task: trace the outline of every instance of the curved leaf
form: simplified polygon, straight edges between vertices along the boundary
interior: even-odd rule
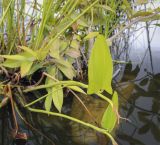
[[[86,95],[86,94],[80,87],[76,86],[66,86],[69,88],[73,90],[81,93]]]
[[[112,131],[116,124],[117,120],[117,115],[115,110],[114,109],[119,109],[118,108],[118,96],[117,92],[114,92],[112,99],[113,104],[115,108],[113,109],[111,106],[110,103],[108,106],[105,112],[104,113],[103,118],[102,116],[101,126],[106,129],[110,132]]]

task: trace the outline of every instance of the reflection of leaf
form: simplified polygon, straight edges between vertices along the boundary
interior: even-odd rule
[[[121,79],[122,83],[124,80],[124,82],[130,80],[134,80],[137,76],[138,72],[139,74],[140,69],[138,65],[136,67],[133,71],[132,68],[132,63],[130,62],[131,63],[127,63],[127,65],[126,65],[122,80]]]
[[[118,137],[119,138],[122,140],[129,142],[131,145],[146,145],[144,143],[137,139],[136,139],[132,136],[130,136],[126,134],[119,134]]]
[[[133,112],[135,108],[136,107],[131,106],[127,111],[127,113],[126,117],[128,118]]]
[[[158,113],[160,109],[160,102],[158,100],[154,99],[153,99],[152,103],[153,102],[152,106],[152,110],[154,113]]]
[[[139,111],[138,114],[139,117],[140,115],[143,116],[150,116],[151,114],[143,111]]]
[[[147,84],[149,80],[149,78],[146,78],[142,80],[142,82],[141,80],[139,84],[142,86],[148,85]]]
[[[107,92],[111,94],[112,93],[112,89],[111,84],[113,70],[112,59],[108,45],[104,36],[102,35],[98,35],[95,41],[94,45],[92,49],[91,55],[89,59],[88,72],[89,84],[88,88],[88,92],[86,93],[90,94],[97,93],[102,90],[106,90]]]
[[[150,85],[149,83],[148,90],[151,91],[157,91],[159,89],[159,85],[158,87],[153,79],[151,80],[150,81]]]
[[[135,84],[136,94],[139,96],[148,97],[148,91],[146,91],[142,88],[139,86]]]
[[[159,142],[160,142],[160,130],[159,123],[157,126],[153,121],[149,123],[151,123],[151,131],[155,139]]]
[[[148,116],[143,116],[142,114],[138,114],[139,120],[143,122],[144,123],[148,123],[149,121],[150,120],[146,117]]]
[[[141,127],[138,131],[139,134],[144,134],[148,132],[150,128],[150,123],[147,123]]]

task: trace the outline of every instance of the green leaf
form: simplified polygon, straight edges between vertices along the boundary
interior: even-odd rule
[[[59,59],[59,55],[60,51],[59,53],[60,45],[60,41],[61,40],[57,39],[51,44],[50,49],[49,55],[51,56],[51,57]]]
[[[101,126],[106,129],[110,132],[113,130],[116,124],[117,120],[117,115],[115,110],[117,109],[118,111],[118,96],[117,92],[114,92],[112,99],[113,105],[114,105],[114,109],[112,108],[110,104],[108,106],[106,110],[103,115],[101,122]]]
[[[73,78],[75,75],[74,69],[71,64],[67,61],[66,61],[61,58],[62,59],[55,59],[55,62],[59,70],[62,71],[65,76],[70,79],[74,79]]]
[[[112,81],[113,68],[112,59],[109,48],[104,36],[102,35],[98,35],[96,39],[92,50],[91,55],[89,59],[88,72],[89,84],[87,93],[90,94],[97,93],[101,91],[105,90],[109,93],[112,94],[111,79]]]
[[[109,11],[113,12],[115,15],[115,11],[110,7],[106,5],[102,5],[98,4],[100,5],[96,5],[96,7]]]
[[[41,63],[36,63],[38,64],[33,64],[31,68],[27,74],[28,75],[30,75],[37,71],[38,69],[43,68],[43,64]]]
[[[50,111],[52,103],[52,97],[53,91],[52,93],[52,88],[46,88],[46,90],[48,94],[48,95],[45,101],[45,109],[48,111]],[[50,67],[48,68],[47,69],[47,73],[52,76],[55,76],[56,71],[55,67],[48,66]],[[51,84],[51,83],[55,82],[55,81],[48,77],[47,76],[45,83],[45,85]]]
[[[32,66],[33,62],[29,61],[25,61],[21,63],[20,71],[21,75],[21,77],[23,77],[27,75],[27,74],[30,70]]]
[[[87,40],[95,37],[99,35],[99,32],[90,32],[85,38],[84,36],[84,40]]]
[[[37,53],[28,47],[24,46],[20,46],[18,47],[30,54],[36,58],[37,58]]]
[[[8,59],[2,63],[2,66],[10,68],[16,68],[21,66],[21,61],[14,60],[10,60]]]
[[[65,53],[67,55],[73,58],[77,58],[81,56],[81,55],[79,50],[74,48],[72,48],[68,49]]]
[[[142,11],[137,11],[139,12],[134,13],[131,18],[141,17],[145,17],[153,14],[153,12],[147,11],[146,12]]]
[[[46,111],[50,111],[52,103],[52,97],[49,93],[45,100],[45,107]]]
[[[12,60],[16,60],[23,61],[27,59],[27,58],[21,55],[0,55],[0,57],[1,57]]]
[[[81,93],[86,95],[86,94],[80,87],[76,86],[66,86],[69,88],[73,90]]]
[[[52,96],[53,102],[58,111],[61,112],[62,107],[63,103],[63,90],[61,86],[54,86],[56,87],[52,87]]]

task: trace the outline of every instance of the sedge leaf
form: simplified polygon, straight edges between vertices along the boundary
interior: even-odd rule
[[[87,93],[90,94],[97,93],[101,91],[105,90],[109,93],[111,94],[112,93],[111,80],[112,80],[113,68],[112,60],[109,48],[104,36],[102,35],[98,35],[95,41],[91,54],[89,61],[88,71],[89,85]]]

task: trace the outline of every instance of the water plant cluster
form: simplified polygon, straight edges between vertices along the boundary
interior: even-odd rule
[[[76,122],[93,129],[108,136],[114,145],[117,144],[111,134],[112,130],[121,117],[118,112],[118,95],[116,91],[112,89],[112,79],[114,72],[113,68],[115,59],[113,61],[110,51],[116,38],[121,36],[124,32],[134,24],[140,21],[149,21],[159,19],[159,8],[151,9],[147,9],[137,12],[132,5],[146,5],[147,1],[143,0],[137,0],[136,4],[130,1],[124,0],[43,0],[43,2],[36,0],[29,1],[25,0],[2,0],[0,4],[1,5],[0,34],[0,68],[1,72],[0,83],[1,94],[0,98],[1,100],[0,109],[10,102],[14,118],[15,130],[15,138],[18,133],[18,126],[15,113],[20,106],[30,111],[40,113],[62,117]],[[100,123],[100,125],[96,126],[65,114],[62,111],[64,100],[66,96],[65,90],[70,91],[76,97],[75,93],[81,93],[87,96],[88,95],[96,94],[100,98],[108,102],[108,105]],[[40,108],[37,108],[35,104],[40,102],[44,105]],[[45,95],[37,95],[38,91],[45,91]],[[109,98],[104,92],[109,93],[113,98]],[[31,100],[29,95],[29,93],[35,94]],[[82,107],[88,108],[86,107],[82,101]]]

